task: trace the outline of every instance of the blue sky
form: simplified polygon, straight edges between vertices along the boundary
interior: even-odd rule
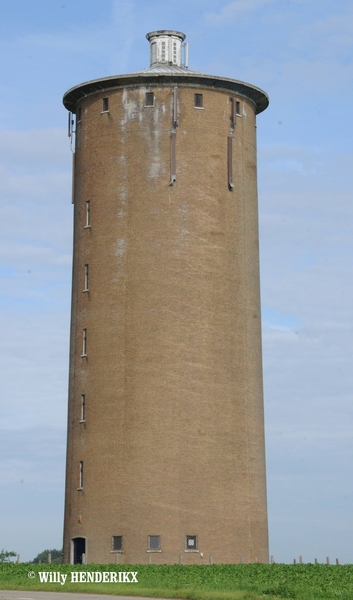
[[[180,0],[174,3],[155,0],[5,0],[0,3],[0,66],[0,195],[1,207],[0,270],[2,395],[0,409],[0,547],[19,552],[22,560],[29,560],[46,547],[62,547],[62,532],[67,396],[72,227],[71,184],[71,155],[67,132],[67,115],[61,101],[63,93],[75,84],[102,76],[132,72],[149,66],[148,31],[167,28],[186,32],[190,50],[190,68],[249,82],[265,90],[270,96],[270,107],[258,117],[258,159],[263,347],[270,552],[278,562],[290,562],[302,554],[304,562],[338,558],[343,562],[353,562],[353,479],[352,475],[353,325],[352,180],[353,6],[351,0]]]

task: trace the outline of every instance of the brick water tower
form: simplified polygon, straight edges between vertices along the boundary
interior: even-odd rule
[[[268,553],[261,342],[256,157],[256,115],[268,107],[268,95],[254,86],[228,78],[205,75],[188,69],[185,34],[163,29],[146,34],[150,45],[150,68],[135,73],[97,79],[75,86],[64,95],[64,106],[76,116],[73,190],[74,212],[74,245],[67,458],[64,546],[64,562],[186,564],[268,562]]]

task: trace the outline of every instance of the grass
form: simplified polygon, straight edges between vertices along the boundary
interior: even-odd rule
[[[353,600],[353,565],[316,565],[308,564],[294,565],[276,564],[270,565],[262,564],[214,565],[203,566],[165,565],[58,565],[52,564],[9,563],[0,565],[0,589],[55,591],[70,592],[175,598],[190,600],[284,600],[289,598],[299,600]],[[137,572],[138,583],[71,583],[71,573],[78,571],[103,572]],[[40,583],[39,572],[54,572],[68,575],[65,584],[55,583]],[[28,577],[29,571],[35,574],[33,578]]]

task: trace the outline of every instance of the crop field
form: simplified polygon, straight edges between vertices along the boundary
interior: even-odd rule
[[[0,589],[33,590],[92,593],[173,598],[183,598],[193,600],[247,600],[274,599],[279,600],[288,598],[302,600],[353,600],[353,565],[301,564],[297,565],[277,564],[250,564],[195,566],[173,565],[65,565],[20,563],[2,563],[0,567]]]

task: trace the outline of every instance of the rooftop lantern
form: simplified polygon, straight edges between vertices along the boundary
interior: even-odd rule
[[[181,67],[188,68],[188,44],[183,42],[186,37],[184,33],[172,30],[159,30],[145,34],[150,44],[150,66],[155,66],[159,64],[166,64]],[[182,50],[184,47],[184,58],[182,55]]]

